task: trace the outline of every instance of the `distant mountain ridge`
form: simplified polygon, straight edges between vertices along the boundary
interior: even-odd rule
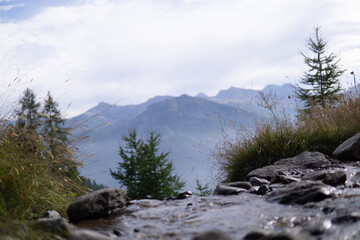
[[[215,97],[209,97],[204,94],[198,94],[196,98],[185,94],[178,97],[166,96],[158,96],[150,99],[142,104],[121,106],[109,104],[102,102],[80,115],[68,120],[68,126],[76,126],[80,124],[87,126],[73,132],[77,135],[81,135],[85,131],[91,141],[78,144],[81,151],[92,156],[84,159],[84,167],[79,169],[84,176],[94,178],[97,182],[110,186],[117,186],[116,181],[109,175],[109,169],[117,168],[117,162],[121,160],[118,154],[118,148],[121,141],[121,136],[127,133],[128,128],[136,127],[141,135],[145,135],[149,129],[159,129],[162,134],[161,150],[170,152],[170,157],[173,161],[176,173],[187,182],[186,189],[195,190],[195,180],[199,179],[205,182],[209,182],[209,171],[213,164],[208,158],[214,146],[219,140],[221,129],[226,123],[226,119],[231,119],[244,125],[250,127],[252,123],[251,119],[259,118],[258,113],[265,110],[261,107],[251,105],[253,99],[257,98],[261,91],[231,87],[226,90],[221,90]],[[291,84],[286,84],[282,86],[270,85],[263,89],[264,93],[277,95],[287,106],[292,101],[293,89]]]

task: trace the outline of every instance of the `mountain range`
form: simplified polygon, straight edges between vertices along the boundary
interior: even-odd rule
[[[224,133],[231,137],[235,132],[234,125],[240,125],[248,129],[252,129],[256,121],[261,118],[270,118],[270,108],[275,112],[275,107],[271,108],[272,104],[281,105],[281,109],[291,118],[296,114],[296,103],[294,99],[294,87],[290,84],[285,84],[281,86],[269,85],[262,90],[255,90],[231,87],[226,90],[222,90],[215,96],[211,96],[201,93],[195,96],[183,95],[177,97],[167,96],[157,96],[141,104],[120,106],[102,102],[82,114],[68,120],[68,125],[74,129],[74,136],[79,139],[84,139],[77,144],[79,151],[79,156],[83,161],[83,166],[79,170],[83,176],[94,179],[98,183],[113,187],[120,186],[109,174],[109,169],[116,170],[117,164],[121,159],[118,154],[118,149],[121,143],[121,138],[131,128],[136,128],[141,136],[145,136],[150,129],[159,130],[162,135],[160,147],[162,151],[170,151],[169,159],[173,162],[176,174],[186,181],[186,190],[194,190],[196,179],[203,183],[210,183],[217,174],[217,164],[211,155],[216,145],[220,145]]]

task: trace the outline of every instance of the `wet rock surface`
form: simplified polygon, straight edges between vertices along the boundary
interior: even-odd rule
[[[331,240],[346,239],[360,239],[360,162],[350,162],[344,163],[331,161],[323,154],[306,152],[295,157],[278,161],[275,165],[265,167],[266,171],[253,171],[248,177],[249,182],[222,183],[218,185],[214,191],[215,195],[206,197],[198,197],[187,194],[185,198],[170,199],[162,201],[156,200],[140,200],[132,201],[120,215],[95,220],[90,220],[79,222],[76,227],[91,229],[115,239],[183,239],[187,240],[202,239],[242,239],[246,240],[287,239],[291,240],[302,239],[327,239]],[[254,181],[254,177],[260,179],[261,183]]]

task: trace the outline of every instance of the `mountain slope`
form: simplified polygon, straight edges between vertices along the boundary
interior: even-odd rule
[[[78,136],[89,135],[88,141],[80,143],[79,147],[83,154],[88,155],[84,160],[84,167],[79,170],[84,176],[93,178],[99,183],[114,187],[119,185],[111,177],[108,170],[117,168],[117,163],[121,160],[118,154],[118,148],[121,143],[121,136],[127,133],[129,128],[135,127],[141,136],[146,136],[149,129],[159,129],[162,135],[161,151],[170,151],[169,158],[173,161],[176,173],[187,182],[186,189],[194,190],[196,178],[209,182],[209,171],[214,162],[209,161],[209,156],[214,146],[218,142],[222,127],[227,127],[231,120],[251,129],[252,120],[258,118],[257,112],[263,111],[263,108],[250,105],[248,98],[243,99],[244,94],[248,96],[254,96],[260,92],[252,89],[248,95],[244,89],[240,90],[233,88],[221,92],[215,97],[193,97],[186,95],[175,97],[166,96],[153,98],[142,104],[136,105],[120,106],[101,103],[83,114],[69,120],[69,125],[73,126],[82,125],[73,132]],[[273,86],[275,92],[287,92],[285,88]],[[235,95],[240,92],[241,96]]]

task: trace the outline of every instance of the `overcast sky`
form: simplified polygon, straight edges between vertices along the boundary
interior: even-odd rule
[[[50,89],[64,111],[70,103],[72,105],[66,110],[69,117],[83,112],[101,101],[120,105],[137,104],[157,95],[170,95],[177,96],[185,93],[191,95],[203,92],[211,96],[216,94],[219,90],[234,87],[261,89],[268,84],[296,83],[305,69],[299,50],[306,50],[305,43],[315,26],[321,26],[330,51],[334,51],[340,55],[342,67],[348,69],[342,79],[343,86],[348,86],[353,81],[349,71],[354,71],[360,78],[360,1],[355,0],[198,0],[18,0],[0,0],[0,87],[2,98],[6,97],[10,101],[15,101],[26,86],[33,89],[42,98]]]

